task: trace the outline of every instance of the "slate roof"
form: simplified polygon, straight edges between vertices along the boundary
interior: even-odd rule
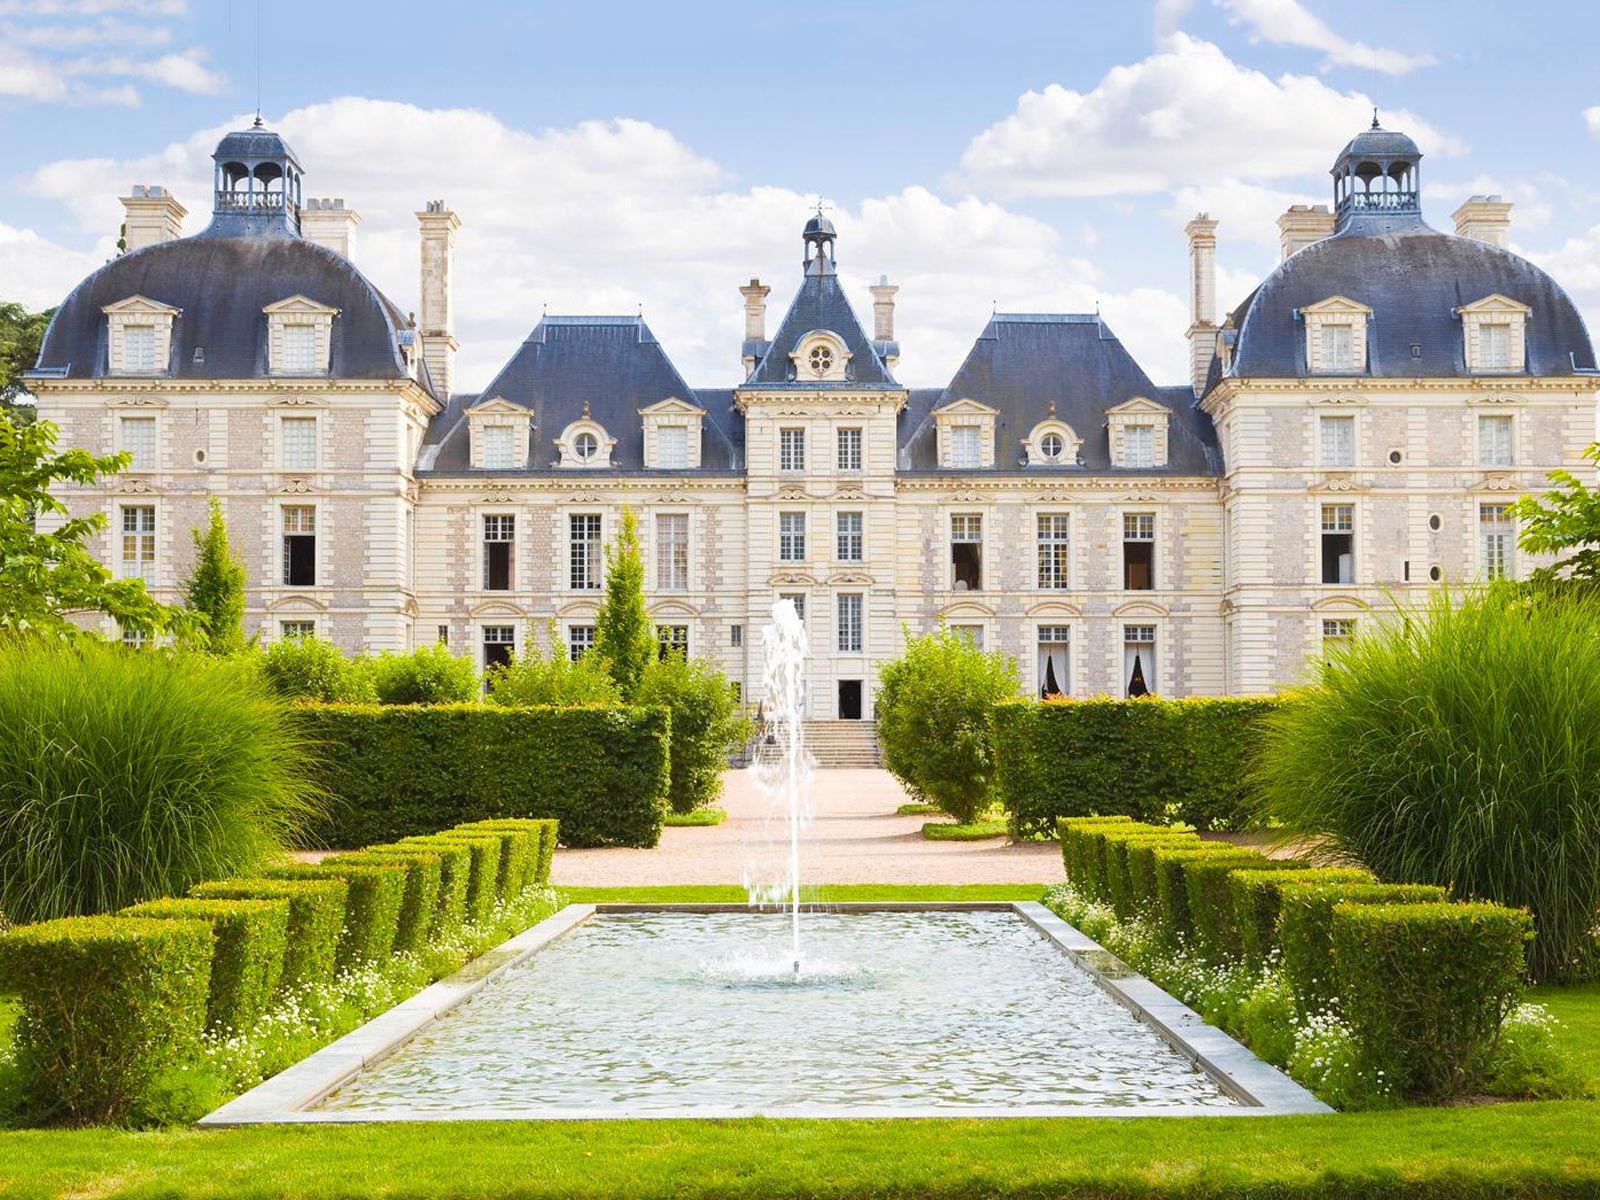
[[[1221,457],[1209,419],[1196,410],[1189,387],[1157,387],[1097,314],[994,314],[947,388],[934,390],[916,389],[902,417],[901,471],[949,472],[938,465],[933,409],[966,398],[999,410],[996,419],[996,472],[1053,475],[1111,474],[1220,475]],[[1120,468],[1111,466],[1106,411],[1139,396],[1169,409],[1168,466],[1161,468]],[[1053,403],[1055,418],[1067,423],[1081,440],[1082,464],[1021,466],[1022,442],[1039,422],[1049,419]]]
[[[810,389],[867,385],[899,387],[873,343],[868,339],[829,261],[820,257],[814,260],[778,329],[746,383],[748,387],[793,384]],[[848,380],[840,384],[808,380],[795,384],[791,355],[805,335],[817,330],[827,330],[841,338],[851,355]]]

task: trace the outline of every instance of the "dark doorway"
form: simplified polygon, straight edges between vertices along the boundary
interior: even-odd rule
[[[838,715],[840,719],[855,720],[862,720],[862,680],[839,680],[838,685]]]

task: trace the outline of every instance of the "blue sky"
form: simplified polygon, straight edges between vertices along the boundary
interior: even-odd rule
[[[1600,320],[1600,93],[1587,56],[1600,31],[1600,7],[1576,3],[1163,0],[1158,3],[810,3],[803,5],[474,2],[447,7],[394,0],[261,10],[262,111],[300,151],[309,195],[341,195],[363,215],[355,261],[404,308],[416,307],[415,208],[443,196],[461,216],[457,305],[464,385],[483,384],[543,311],[642,311],[692,383],[736,383],[740,282],[760,274],[781,309],[797,277],[799,227],[819,194],[835,207],[841,265],[864,311],[867,282],[886,272],[898,284],[904,380],[942,383],[992,309],[1101,310],[1160,383],[1182,378],[1187,317],[1183,221],[1202,206],[1220,218],[1221,296],[1236,301],[1276,260],[1275,216],[1291,201],[1328,201],[1327,166],[1375,105],[1423,144],[1428,217],[1438,228],[1471,191],[1499,191],[1514,202],[1513,245],[1548,268]],[[190,209],[185,231],[198,232],[208,213],[208,151],[256,107],[257,3],[244,0],[0,0],[0,294],[49,305],[110,252],[129,183],[165,183]]]

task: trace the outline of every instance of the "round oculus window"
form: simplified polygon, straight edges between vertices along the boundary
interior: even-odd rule
[[[1043,458],[1048,461],[1059,461],[1064,449],[1064,442],[1061,436],[1055,433],[1050,433],[1043,436],[1040,442],[1040,448]]]
[[[1431,514],[1428,519],[1428,526],[1430,530],[1436,532],[1440,530],[1442,526],[1442,517],[1438,514]]]
[[[1389,460],[1391,464],[1398,465],[1403,461],[1403,452],[1397,449],[1391,451],[1389,455]]]
[[[574,439],[574,453],[581,461],[591,461],[599,451],[599,442],[595,435],[589,432],[582,432]]]
[[[811,349],[808,356],[809,368],[814,375],[821,376],[826,375],[833,367],[833,351],[829,346],[819,345]]]
[[[1436,565],[1429,568],[1429,579],[1434,582],[1439,582],[1442,577],[1442,571],[1440,567]]]

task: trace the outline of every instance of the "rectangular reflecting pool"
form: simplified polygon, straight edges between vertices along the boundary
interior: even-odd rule
[[[979,906],[837,906],[804,914],[801,971],[794,973],[787,915],[743,910],[562,911],[536,947],[463,972],[213,1114],[205,1123],[605,1117],[1147,1114],[1321,1111],[1308,1094],[1036,904]]]

